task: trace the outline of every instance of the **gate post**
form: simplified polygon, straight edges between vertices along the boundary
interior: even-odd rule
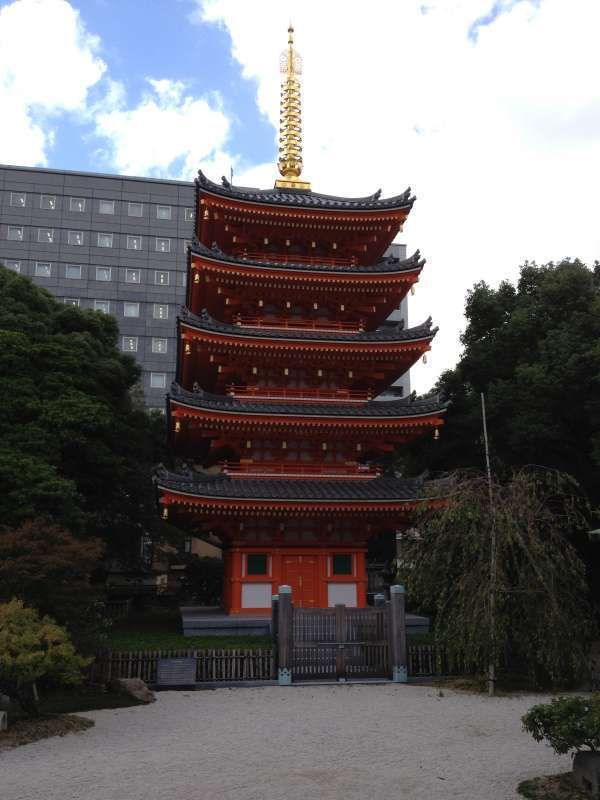
[[[279,609],[279,596],[276,594],[272,596],[271,619],[271,631],[274,667],[276,673],[278,666],[278,631]]]
[[[390,640],[392,667],[392,681],[397,682],[407,682],[407,654],[405,608],[405,590],[403,585],[397,584],[390,587]]]
[[[279,586],[278,595],[278,630],[277,637],[278,659],[278,665],[277,672],[279,685],[290,685],[292,681],[292,637],[293,633],[292,628],[292,592],[291,587],[287,585]]]
[[[335,604],[335,611],[336,637],[337,646],[336,653],[336,677],[338,681],[346,681],[346,676],[345,656],[344,643],[346,640],[346,608],[344,604]]]

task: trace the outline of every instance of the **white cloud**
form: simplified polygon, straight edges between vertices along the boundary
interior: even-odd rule
[[[0,8],[0,107],[2,111],[2,124],[0,128],[0,162],[30,165],[46,165],[47,153],[53,142],[52,116],[60,112],[78,112],[84,109],[89,89],[101,79],[106,67],[97,54],[99,40],[87,32],[77,11],[65,0],[17,0]]]
[[[571,255],[591,261],[600,255],[597,191],[600,167],[600,91],[595,40],[600,26],[600,4],[595,0],[550,0],[503,3],[502,12],[488,25],[478,24],[476,41],[468,36],[474,22],[486,17],[494,4],[489,0],[386,1],[330,0],[326,3],[273,0],[198,0],[198,18],[224,26],[231,35],[233,56],[242,64],[244,77],[257,80],[257,107],[278,125],[278,56],[285,43],[288,20],[293,19],[298,46],[304,57],[304,104],[305,176],[316,190],[351,195],[368,194],[382,184],[385,194],[397,193],[410,183],[419,198],[401,237],[412,250],[420,247],[428,262],[416,295],[411,301],[411,325],[432,314],[441,327],[428,365],[413,369],[413,383],[422,390],[430,386],[441,369],[456,363],[465,292],[478,278],[493,283],[516,276],[518,265],[526,258],[541,262]],[[252,184],[270,185],[275,177],[275,163],[253,169]]]
[[[197,98],[187,94],[185,85],[178,81],[148,79],[149,87],[137,105],[131,108],[126,108],[124,94],[115,89],[112,94],[114,108],[106,112],[99,111],[95,117],[97,134],[109,141],[108,150],[103,157],[122,173],[177,178],[191,181],[202,161],[204,169],[220,173],[228,170],[233,158],[223,153],[229,133],[229,120],[221,108],[218,94]]]

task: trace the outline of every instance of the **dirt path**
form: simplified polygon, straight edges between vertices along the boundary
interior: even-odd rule
[[[447,691],[440,697],[434,688],[398,685],[380,686],[349,686],[234,689],[192,692],[162,692],[152,706],[85,713],[96,721],[95,727],[82,734],[47,740],[0,754],[0,797],[4,800],[328,800],[451,800],[514,800],[516,783],[525,778],[570,769],[569,757],[557,758],[547,746],[537,744],[521,730],[520,716],[540,698],[534,696],[495,699]]]

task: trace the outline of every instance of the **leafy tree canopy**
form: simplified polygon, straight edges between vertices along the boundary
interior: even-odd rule
[[[584,565],[572,543],[573,533],[587,526],[587,505],[572,478],[555,471],[538,468],[520,470],[492,485],[493,511],[491,514],[487,480],[484,475],[455,473],[434,491],[436,495],[446,495],[448,505],[432,514],[424,513],[413,532],[405,534],[401,547],[401,573],[407,584],[409,597],[423,610],[434,615],[436,635],[457,667],[483,673],[491,661],[510,673],[525,675],[535,684],[557,684],[579,678],[587,663],[587,644],[593,632]],[[495,538],[495,567],[492,571],[492,533]],[[495,603],[490,602],[493,588]]]
[[[464,350],[456,368],[443,374],[437,386],[451,402],[440,440],[414,443],[410,448],[409,468],[418,471],[425,468],[436,470],[484,466],[484,457],[481,430],[480,392],[485,392],[491,452],[496,467],[541,464],[573,475],[586,490],[594,503],[600,502],[600,268],[591,269],[579,261],[566,260],[556,264],[537,265],[528,263],[522,266],[518,283],[503,282],[496,290],[481,281],[467,295],[466,310],[467,327],[462,337]]]
[[[0,420],[0,520],[12,528],[33,517],[60,524],[79,536],[103,539],[109,556],[132,560],[137,557],[141,531],[156,535],[158,523],[150,479],[151,465],[160,459],[157,442],[162,438],[163,422],[154,421],[131,401],[131,390],[139,379],[139,369],[131,357],[121,354],[117,348],[118,330],[116,320],[110,316],[61,304],[27,279],[0,267],[0,405],[3,411]]]
[[[82,681],[81,671],[90,661],[78,655],[66,631],[47,616],[41,617],[35,609],[25,607],[21,600],[14,600],[0,605],[0,691],[18,700],[25,709],[33,713],[38,710],[33,685],[42,677],[52,678],[55,682],[67,685],[75,685]]]

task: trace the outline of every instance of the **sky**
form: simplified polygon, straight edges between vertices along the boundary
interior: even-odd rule
[[[415,295],[410,298],[409,325],[417,325],[430,315],[440,328],[427,362],[412,369],[412,383],[419,392],[429,390],[442,370],[454,366],[459,355],[465,295],[476,281],[515,280],[523,261],[549,262],[576,256],[590,264],[600,256],[600,70],[596,43],[600,22],[600,0],[318,0],[0,0],[0,163],[192,180],[199,168],[216,181],[233,169],[235,184],[271,187],[276,176],[280,52],[285,48],[289,20],[295,25],[297,46],[303,58],[304,176],[316,191],[357,197],[382,189],[384,195],[398,194],[410,185],[418,199],[398,240],[428,259]]]

